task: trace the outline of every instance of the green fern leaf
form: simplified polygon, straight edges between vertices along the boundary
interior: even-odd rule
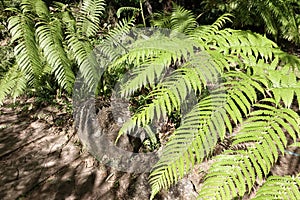
[[[193,151],[198,151],[198,156],[196,154],[197,162],[201,162],[205,155],[210,153],[217,140],[216,138],[212,138],[213,135],[219,136],[225,134],[225,128],[215,129],[210,126],[211,122],[216,120],[220,115],[214,113],[224,112],[222,107],[225,99],[223,95],[220,96],[216,95],[205,99],[196,105],[184,118],[180,127],[175,132],[173,136],[167,144],[159,161],[153,168],[153,170],[150,175],[150,182],[152,190],[151,200],[159,192],[161,188],[167,188],[177,180],[185,175],[193,165],[196,162]],[[173,167],[172,174],[168,169],[168,165]],[[223,131],[224,133],[220,133],[216,131]],[[220,100],[214,100],[215,97]],[[209,102],[210,106],[206,107]],[[171,180],[166,182],[165,179]],[[197,115],[198,117],[192,118]],[[208,112],[201,112],[206,111]]]
[[[134,13],[140,12],[140,9],[139,8],[131,7],[127,7],[129,6],[125,7],[122,7],[117,10],[116,14],[119,19],[120,17],[122,12],[127,11],[132,11]]]
[[[61,88],[66,89],[67,92],[71,93],[74,83],[75,77],[71,68],[71,63],[67,56],[62,43],[63,37],[62,29],[60,21],[55,18],[53,20],[49,14],[48,9],[43,3],[44,7],[40,7],[38,15],[42,20],[37,25],[36,33],[38,40],[40,46],[43,51],[47,61],[52,68],[52,72],[57,80]],[[44,14],[48,13],[48,15]],[[41,9],[44,8],[44,10]]]
[[[230,184],[232,185],[229,180],[233,180],[235,186],[233,187],[229,196],[224,196],[225,199],[231,199],[239,196],[243,196],[246,191],[250,191],[256,179],[262,180],[263,175],[267,176],[272,166],[278,160],[278,150],[284,153],[284,149],[286,146],[286,137],[283,130],[287,130],[290,135],[294,138],[295,133],[299,131],[300,118],[296,113],[291,110],[284,108],[277,108],[262,103],[260,104],[255,104],[256,107],[260,107],[262,109],[251,112],[248,119],[244,122],[242,124],[241,130],[234,137],[233,145],[244,143],[245,144],[249,143],[247,150],[239,151],[226,151],[221,155],[216,157],[216,161],[211,167],[199,195],[199,199],[204,198],[217,199],[219,195],[224,195],[224,190],[229,188]],[[275,102],[270,99],[266,99],[261,102]],[[284,137],[284,139],[279,139],[280,137]],[[287,118],[287,122],[283,121]]]
[[[102,16],[104,9],[105,11],[105,1],[103,0],[84,0],[83,3],[80,13],[81,14],[78,20],[78,24],[79,32],[87,36],[88,37],[94,37],[99,29],[100,20],[101,14]]]
[[[258,190],[254,199],[256,200],[263,199],[282,199],[283,195],[287,199],[294,199],[296,200],[300,198],[300,189],[299,191],[300,185],[300,181],[299,177],[283,176],[284,177],[278,176],[270,176],[260,189]]]
[[[25,90],[27,82],[26,78],[25,80],[25,75],[23,71],[19,70],[18,66],[17,65],[13,65],[5,75],[3,79],[0,80],[0,89],[1,87],[0,94],[0,105],[2,105],[4,99],[9,95],[14,99],[18,96],[22,94]]]
[[[34,29],[34,25],[32,19],[30,15],[18,14],[20,15],[9,17],[9,23],[8,27],[12,36],[12,42],[16,42],[18,43],[14,49],[16,60],[20,68],[25,74],[27,80],[30,85],[35,81],[39,81],[42,71],[42,61],[40,60],[40,56],[39,51],[35,39],[34,34],[35,30]]]

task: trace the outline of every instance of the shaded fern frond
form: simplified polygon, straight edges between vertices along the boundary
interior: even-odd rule
[[[256,200],[275,199],[281,199],[283,196],[286,200],[287,199],[295,200],[300,199],[300,173],[299,175],[295,177],[287,176],[282,176],[284,177],[278,176],[273,176],[269,177],[262,187],[257,190],[256,196],[252,199]]]
[[[91,44],[87,41],[80,39],[79,38],[75,33],[69,32],[67,36],[67,41],[69,49],[70,49],[74,56],[74,58],[76,62],[79,67],[79,71],[83,77],[86,84],[87,84],[88,88],[94,91],[96,87],[100,75],[99,74],[98,67],[94,56],[93,53]]]
[[[198,24],[194,15],[191,11],[187,10],[179,5],[173,4],[173,8],[171,13],[154,13],[153,16],[152,24],[156,27],[158,27],[170,29],[176,32],[181,33],[188,34],[196,28]]]
[[[187,34],[194,30],[197,26],[198,24],[196,20],[196,18],[192,12],[180,6],[174,4],[170,20],[171,22],[171,29],[180,33],[183,33]]]
[[[299,15],[298,11],[300,7],[299,1],[295,0],[288,0],[284,1],[274,0],[265,0],[267,1],[253,0],[250,1],[246,0],[231,0],[229,6],[227,2],[223,4],[223,8],[227,7],[224,12],[228,12],[232,13],[235,17],[234,24],[240,26],[260,26],[264,27],[266,32],[273,35],[274,39],[278,39],[278,36],[289,40],[298,43],[300,42],[299,25]]]
[[[95,36],[98,30],[99,30],[100,18],[103,13],[105,9],[105,1],[103,0],[84,0],[83,3],[80,13],[81,14],[78,20],[78,24],[79,32],[89,37]]]
[[[222,29],[227,22],[232,22],[231,17],[233,16],[230,14],[225,14],[221,16],[212,24],[210,25],[202,25],[196,28],[191,35],[194,35],[194,37],[202,37],[200,38],[208,37],[214,35],[220,30]]]
[[[134,13],[140,12],[140,9],[139,8],[131,7],[122,7],[118,9],[116,13],[116,14],[119,19],[122,12],[131,11]]]
[[[102,58],[105,58],[109,60],[109,62],[115,64],[113,61],[125,54],[128,50],[126,47],[126,44],[124,40],[123,42],[124,36],[128,36],[125,38],[129,38],[129,34],[131,29],[134,25],[135,18],[131,18],[130,20],[123,19],[119,21],[117,25],[112,29],[110,31],[106,37],[96,48],[97,54],[102,56]],[[115,65],[111,66],[110,66],[108,70],[111,70],[111,68],[116,67]],[[116,66],[119,67],[119,65]]]
[[[157,27],[169,29],[171,29],[171,14],[169,13],[157,12],[159,13],[153,13],[152,17],[153,19],[151,21],[152,26]]]

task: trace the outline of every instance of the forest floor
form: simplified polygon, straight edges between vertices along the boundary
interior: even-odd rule
[[[122,179],[121,175],[113,172],[101,165],[87,152],[82,148],[81,144],[74,131],[72,115],[65,107],[56,106],[46,106],[39,108],[34,106],[33,99],[25,100],[14,105],[11,101],[5,101],[4,105],[0,107],[0,200],[25,199],[110,199],[115,199],[121,191],[118,184]]]
[[[118,172],[101,164],[92,156],[87,151],[82,145],[75,131],[71,109],[66,103],[56,100],[55,104],[42,104],[37,106],[34,98],[20,99],[15,104],[10,100],[6,100],[0,108],[0,200],[11,200],[44,199],[49,200],[56,199],[60,200],[63,199],[70,200],[81,199],[88,200],[92,199],[109,200],[134,200],[149,199],[150,191],[150,187],[147,179],[149,174],[131,174],[122,172]],[[191,173],[175,186],[167,193],[162,192],[156,199],[159,200],[190,200],[196,198],[186,198],[187,194],[196,197],[204,175],[207,171],[211,163],[203,162]],[[288,154],[283,157],[281,155],[277,163],[271,171],[275,175],[291,175],[300,170],[300,157]],[[250,195],[246,195],[243,199],[248,199],[255,194],[255,189]],[[300,149],[290,149],[291,151],[300,153]]]

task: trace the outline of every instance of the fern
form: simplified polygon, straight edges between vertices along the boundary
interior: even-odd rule
[[[52,72],[57,80],[57,81],[61,88],[65,89],[69,93],[71,93],[74,83],[75,77],[71,68],[71,62],[68,58],[65,51],[62,43],[63,39],[62,25],[59,19],[51,17],[47,7],[44,2],[38,1],[39,4],[36,4],[36,9],[41,20],[41,21],[36,24],[37,28],[36,33],[39,45],[43,51],[47,61],[52,68]]]
[[[280,104],[281,99],[286,106],[286,107],[290,107],[294,98],[294,95],[296,95],[299,103],[300,101],[300,84],[296,79],[296,75],[292,72],[289,71],[289,69],[285,70],[286,74],[284,73],[284,69],[280,71],[276,70],[269,70],[268,78],[272,83],[273,87],[271,90],[274,96],[274,101],[275,99],[276,104]]]
[[[255,27],[263,27],[269,34],[273,35],[274,39],[284,38],[288,40],[296,43],[300,43],[299,26],[299,15],[298,10],[300,6],[299,1],[293,0],[282,1],[274,0],[268,0],[264,1],[254,0],[249,1],[247,0],[231,0],[226,2],[217,2],[208,0],[204,2],[206,3],[206,11],[211,12],[211,10],[218,10],[222,12],[228,12],[232,13],[236,17],[233,21],[234,25],[240,27],[254,26]]]
[[[238,196],[242,196],[248,191],[249,193],[257,178],[262,182],[263,176],[267,176],[272,166],[278,159],[278,150],[283,154],[284,150],[287,145],[287,137],[284,133],[284,128],[295,141],[298,136],[299,138],[299,127],[300,119],[298,115],[291,110],[283,108],[278,108],[264,104],[269,102],[274,103],[273,99],[265,99],[259,104],[255,104],[253,105],[261,109],[259,109],[250,113],[249,119],[242,123],[242,127],[238,134],[234,138],[233,146],[243,143],[249,143],[247,150],[233,151],[227,151],[216,158],[216,162],[210,168],[202,187],[199,196],[200,199],[212,198],[231,199]]]
[[[8,72],[6,72],[4,78],[0,80],[0,84],[1,88],[0,93],[0,105],[2,105],[2,103],[6,96],[10,95],[11,97],[15,99],[16,97],[20,95],[24,92],[26,87],[27,81],[23,72],[24,71],[19,70],[18,66],[16,65],[14,65],[14,66],[10,68]]]
[[[196,153],[197,161],[202,162],[203,158],[211,153],[219,138],[223,139],[225,135],[226,129],[232,132],[232,126],[230,121],[230,117],[235,123],[242,122],[242,114],[247,114],[250,110],[249,105],[257,100],[256,92],[253,88],[260,90],[260,86],[253,80],[246,76],[239,76],[239,80],[233,80],[228,82],[225,85],[229,84],[231,88],[228,91],[229,95],[222,94],[208,97],[211,98],[211,102],[204,98],[196,105],[195,110],[191,112],[191,114],[186,115],[180,127],[176,130],[172,139],[166,146],[166,153],[164,151],[157,165],[159,166],[160,162],[170,162],[164,165],[165,167],[158,168],[154,165],[154,170],[149,177],[151,177],[150,182],[152,186],[153,197],[161,188],[168,188],[171,184],[163,184],[159,180],[165,180],[169,176],[176,180],[183,175],[174,173],[172,175],[168,170],[169,166],[177,167],[185,173],[189,171],[190,167],[183,163],[190,163],[186,161],[180,164],[176,158],[176,153],[174,156],[168,152],[169,144],[171,149],[175,152],[182,146],[183,150],[179,151],[181,155],[185,155],[185,159],[191,159],[193,164],[195,162],[193,157]],[[187,144],[180,141],[185,134],[190,145],[179,145],[182,144]],[[239,74],[230,74],[231,76],[237,78]],[[175,149],[173,143],[177,143],[178,147]],[[238,107],[242,107],[241,111],[239,111]],[[192,132],[189,127],[195,129]],[[193,124],[200,124],[197,126],[193,126]],[[193,132],[195,136],[191,137],[191,135]],[[199,105],[202,109],[198,109]],[[184,121],[188,121],[187,125]],[[182,169],[184,165],[186,169]],[[197,139],[198,136],[201,140]],[[194,141],[197,145],[193,144]],[[253,90],[249,90],[250,87]]]
[[[79,33],[86,35],[87,37],[91,37],[95,36],[98,30],[99,30],[100,18],[102,16],[103,12],[105,9],[105,1],[103,0],[85,0],[80,11],[80,16],[78,20],[78,23]]]
[[[56,2],[55,5],[58,12],[49,11],[48,5],[43,0],[22,0],[21,5],[21,10],[13,9],[11,10],[17,14],[9,19],[8,27],[12,36],[12,42],[17,44],[14,50],[17,64],[25,77],[27,81],[27,86],[38,88],[42,88],[46,85],[54,86],[57,83],[61,88],[70,94],[73,90],[73,86],[75,79],[74,73],[78,69],[73,65],[77,63],[80,72],[83,76],[91,89],[95,88],[96,80],[99,80],[98,73],[96,66],[96,62],[92,54],[93,45],[91,37],[96,35],[99,28],[100,18],[105,6],[104,1],[94,0],[89,0],[83,1],[83,5],[80,11],[81,14],[77,22],[67,5]],[[51,79],[44,78],[50,75],[56,79],[55,83],[45,83]],[[11,88],[5,85],[0,86],[4,88]],[[5,90],[4,94],[10,94]],[[8,81],[2,81],[3,84]],[[21,87],[19,90],[23,90]]]
[[[191,31],[197,26],[197,22],[195,17],[191,11],[187,10],[182,7],[175,4],[173,4],[173,9],[171,14],[156,13],[154,16],[154,20],[152,20],[152,24],[155,26],[164,28],[168,28],[176,31],[176,32],[188,34]]]
[[[12,16],[9,20],[9,29],[12,36],[12,42],[19,42],[14,49],[14,51],[18,65],[22,71],[24,71],[26,75],[26,79],[28,80],[29,84],[39,81],[42,70],[42,61],[40,58],[38,47],[37,47],[34,35],[35,31],[33,22],[30,13],[20,14],[16,16]]]
[[[99,79],[96,62],[93,55],[92,54],[92,47],[90,43],[86,40],[81,40],[76,34],[76,33],[69,32],[66,34],[68,34],[66,38],[68,43],[68,46],[73,54],[76,62],[79,67],[79,70],[89,88],[92,90],[95,90],[97,82]]]
[[[131,11],[134,13],[140,12],[140,9],[139,8],[131,7],[122,7],[118,9],[116,13],[117,17],[120,18],[122,12]]]
[[[223,107],[225,99],[223,95],[213,95],[204,99],[191,110],[184,118],[180,127],[175,132],[173,136],[167,144],[158,163],[156,163],[150,176],[150,180],[149,180],[152,190],[151,200],[162,188],[168,188],[172,184],[182,177],[193,167],[196,162],[201,162],[206,155],[210,154],[217,141],[218,137],[224,137],[225,133],[225,129],[224,120],[228,121],[229,120]]]
[[[299,175],[295,177],[287,176],[282,177],[280,176],[273,176],[269,177],[262,187],[258,190],[255,198],[252,198],[256,200],[263,199],[282,199],[283,196],[286,199],[293,199],[295,200],[300,198],[300,182]]]
[[[156,119],[169,116],[173,111],[179,111],[190,94],[196,94],[198,100],[188,113],[182,116],[182,122],[168,141],[157,164],[153,167],[150,177],[150,184],[152,189],[151,200],[162,188],[168,188],[190,171],[196,163],[202,162],[204,158],[211,154],[218,141],[222,141],[227,133],[232,134],[234,126],[242,125],[242,129],[234,137],[234,145],[249,143],[247,150],[228,150],[215,158],[215,162],[206,177],[198,198],[209,199],[230,199],[242,196],[251,190],[257,180],[261,180],[269,174],[270,169],[278,159],[279,152],[283,154],[287,145],[287,137],[285,130],[294,141],[299,137],[299,116],[293,111],[288,108],[294,100],[294,94],[298,96],[298,81],[294,73],[298,72],[299,59],[281,51],[275,43],[265,37],[255,33],[222,28],[226,22],[230,21],[231,15],[223,15],[211,26],[198,26],[193,22],[194,18],[190,12],[176,8],[165,20],[154,20],[154,25],[173,28],[167,35],[177,36],[171,40],[161,36],[152,36],[144,40],[136,40],[131,46],[127,53],[117,59],[114,67],[126,62],[132,64],[130,79],[122,86],[121,95],[127,97],[137,93],[140,88],[150,86],[151,91],[147,98],[150,102],[140,108],[122,127],[118,137],[133,130],[138,126],[146,127]],[[191,18],[189,24],[191,28],[186,30],[186,36],[180,38],[180,34],[183,30],[176,20],[171,20],[173,16],[180,16],[184,13],[184,19]],[[220,78],[225,82],[216,88],[212,88],[209,94],[204,92]],[[177,64],[174,70],[167,78],[162,78],[173,62]],[[282,108],[281,100],[287,108]],[[293,90],[287,95],[288,88]]]

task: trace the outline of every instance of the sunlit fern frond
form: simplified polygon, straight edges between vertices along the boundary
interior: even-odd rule
[[[266,181],[261,188],[259,188],[257,192],[255,197],[251,199],[258,200],[275,199],[279,199],[283,197],[287,199],[295,200],[300,199],[300,175],[299,173],[296,177],[288,176],[270,176]]]
[[[244,119],[250,116],[254,105],[262,98],[270,95],[273,87],[271,81],[267,78],[268,70],[274,69],[281,65],[288,65],[291,59],[295,67],[298,62],[297,58],[288,56],[279,49],[275,43],[263,36],[247,31],[237,31],[230,29],[220,29],[229,19],[230,15],[225,15],[216,21],[214,25],[200,28],[192,28],[183,38],[176,39],[177,35],[169,31],[169,35],[175,36],[171,40],[160,36],[156,38],[152,36],[140,41],[134,41],[127,53],[116,60],[118,64],[127,62],[132,64],[129,78],[121,91],[122,96],[128,97],[137,92],[140,88],[150,86],[151,91],[147,98],[151,102],[139,108],[129,121],[125,122],[119,133],[119,137],[123,134],[130,132],[139,126],[145,127],[158,118],[168,116],[171,112],[180,110],[187,95],[192,93],[204,96],[192,110],[195,114],[183,116],[184,122],[176,129],[174,134],[166,145],[167,150],[153,169],[150,176],[150,181],[152,189],[151,199],[163,188],[168,188],[173,184],[177,182],[179,178],[186,174],[195,162],[201,162],[205,155],[209,155],[219,139],[223,139],[226,130],[231,134],[234,126],[243,123]],[[220,85],[225,88],[225,95],[222,106],[210,107],[206,104],[208,111],[196,113],[196,108],[206,97],[201,92],[211,86],[213,74],[223,77],[220,79],[226,82]],[[248,185],[238,185],[240,192],[235,190],[231,195],[236,196],[244,194],[246,190],[250,190],[254,183],[252,169],[250,178],[245,179]],[[198,66],[190,67],[193,56],[199,52],[206,56],[208,68],[201,66],[204,62],[198,60]],[[165,73],[175,61],[178,61],[174,70],[167,78],[163,79],[161,75]],[[199,124],[204,117],[206,121],[196,131],[185,127],[185,122],[190,128],[194,122]],[[207,116],[200,118],[206,114],[214,116],[215,110],[217,118],[207,120]],[[236,181],[242,181],[241,173]],[[248,159],[246,165],[253,163]],[[163,21],[162,26],[168,27]],[[192,48],[186,46],[189,42]],[[264,172],[269,170],[270,164]],[[257,150],[252,151],[257,154]]]
[[[100,27],[100,19],[105,9],[105,1],[103,0],[84,0],[80,12],[80,16],[78,20],[78,24],[79,32],[87,36],[87,37],[91,37],[95,36],[98,31]]]
[[[294,140],[299,136],[299,128],[300,118],[294,111],[283,108],[278,108],[266,104],[275,102],[271,99],[266,99],[261,103],[253,105],[259,109],[250,113],[250,117],[245,120],[242,124],[242,128],[234,137],[233,146],[242,143],[249,143],[248,148],[244,150],[233,151],[229,150],[220,155],[215,158],[215,162],[210,168],[204,182],[199,194],[198,199],[232,199],[236,197],[243,197],[246,192],[250,192],[256,180],[262,181],[263,177],[267,176],[273,164],[277,161],[279,152],[283,154],[287,143],[287,137],[284,133],[284,128]]]
[[[130,72],[130,76],[127,82],[123,86],[121,93],[122,96],[130,96],[140,88],[144,86],[148,86],[152,87],[155,86],[168,70],[172,63],[178,62],[180,59],[189,60],[193,55],[193,42],[185,38],[173,38],[162,35],[158,36],[160,37],[151,37],[146,40],[137,40],[127,54],[121,58],[122,60],[126,59],[130,62],[135,64],[133,68]]]
[[[251,59],[255,62],[258,57],[263,58],[267,61],[273,59],[273,55],[278,51],[276,43],[273,42],[265,37],[255,33],[248,31],[242,31],[230,29],[224,29],[216,32],[214,35],[210,35],[207,37],[201,38],[201,35],[199,35],[199,38],[204,39],[210,48],[214,48],[218,51],[223,53],[226,56],[234,56],[232,55],[240,56],[243,60],[247,61]]]
[[[180,110],[180,106],[187,97],[189,93],[201,92],[202,88],[207,86],[208,83],[216,83],[221,73],[222,69],[216,67],[213,61],[205,54],[198,53],[194,55],[191,52],[191,57],[187,59],[186,63],[182,65],[179,69],[177,69],[168,76],[164,78],[162,76],[170,64],[171,59],[176,55],[169,55],[161,54],[161,56],[165,56],[164,60],[158,56],[158,63],[152,62],[154,65],[137,68],[133,71],[137,74],[125,84],[121,91],[121,95],[128,96],[132,95],[136,90],[143,86],[147,86],[149,84],[154,88],[147,98],[153,99],[153,103],[146,106],[139,111],[132,119],[125,123],[119,133],[119,136],[128,132],[129,132],[137,126],[145,126],[156,117],[156,118],[165,117],[173,111],[176,110]],[[158,82],[154,82],[158,77],[162,79]],[[181,52],[180,49],[175,49]],[[140,86],[136,87],[136,85]]]
[[[223,140],[227,129],[231,134],[232,130],[232,126],[230,121],[232,120],[237,124],[243,121],[242,116],[250,114],[250,108],[257,100],[257,91],[262,90],[259,80],[240,73],[231,72],[225,76],[229,81],[221,87],[221,91],[218,91],[219,94],[208,96],[207,98],[211,98],[211,106],[206,98],[203,99],[196,105],[190,113],[186,115],[178,129],[176,129],[174,135],[167,144],[159,161],[153,168],[153,170],[150,175],[150,182],[152,190],[152,197],[163,188],[167,188],[190,170],[190,165],[195,163],[195,156],[197,162],[201,162],[205,156],[210,155],[218,140],[219,139]],[[182,142],[183,138],[185,138],[186,142]],[[203,109],[198,109],[199,105]],[[182,150],[177,152],[177,148]]]
[[[280,70],[268,70],[267,78],[269,79],[272,84],[270,90],[273,93],[276,104],[279,104],[281,101],[281,99],[286,107],[290,107],[293,102],[294,98],[294,96],[297,96],[298,104],[300,101],[300,82],[298,81],[294,71],[288,70],[290,69],[284,69],[284,68],[279,71]]]
[[[40,18],[40,22],[35,25],[37,26],[36,33],[38,42],[46,58],[46,60],[52,68],[52,72],[60,87],[64,89],[68,92],[71,93],[74,83],[75,77],[71,68],[71,62],[67,56],[63,46],[63,36],[62,25],[59,19],[55,18],[50,15],[47,7],[44,2],[40,2],[37,9],[37,13]]]
[[[25,78],[25,76],[24,72],[19,69],[18,66],[19,65],[13,65],[5,75],[3,79],[0,80],[0,89],[1,87],[0,94],[0,105],[2,105],[3,101],[8,95],[13,98],[15,99],[15,98],[23,93],[26,87],[27,81]]]
[[[265,95],[265,89],[262,85],[268,84],[258,76],[250,76],[239,72],[231,71],[223,75],[226,80],[223,87],[228,88],[228,98],[227,103],[228,103],[225,107],[228,114],[232,120],[236,124],[243,122],[243,116],[247,116],[249,114],[251,107],[258,99],[258,94]]]
[[[8,27],[12,36],[12,42],[16,42],[17,44],[14,49],[14,51],[18,65],[25,75],[30,85],[31,84],[38,81],[42,72],[42,62],[40,58],[40,54],[35,40],[35,30],[33,22],[32,17],[29,13],[25,14],[20,14],[13,16],[9,18],[9,23]]]
[[[150,175],[151,193],[151,200],[163,188],[168,188],[175,183],[187,173],[193,167],[196,162],[201,162],[205,156],[209,155],[213,149],[219,137],[223,138],[225,134],[226,124],[230,124],[224,108],[224,103],[226,100],[226,95],[222,94],[215,94],[203,99],[197,104],[193,108],[183,119],[179,128],[175,130],[174,134],[163,150],[162,154],[158,162],[154,165],[153,170]],[[223,122],[227,120],[227,123]]]

